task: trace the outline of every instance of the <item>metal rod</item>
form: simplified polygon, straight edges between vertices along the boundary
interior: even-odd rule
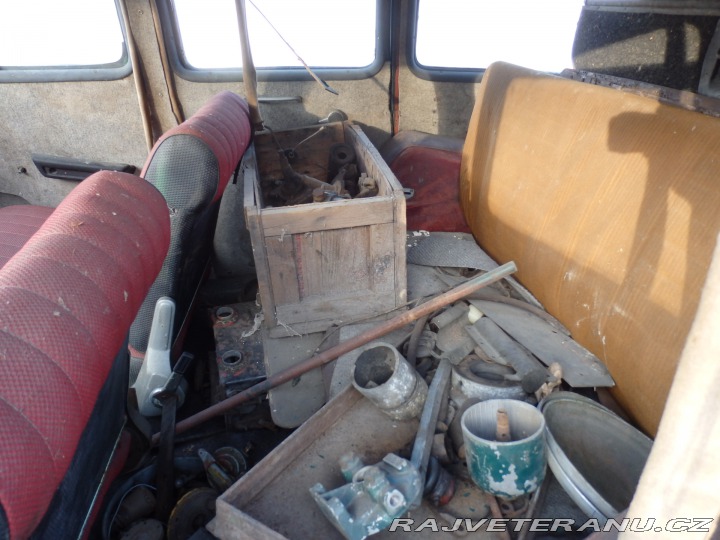
[[[143,79],[141,61],[132,30],[126,2],[126,0],[120,0],[119,4],[123,21],[125,27],[128,52],[130,57],[135,87],[140,110],[144,134],[148,151],[151,151],[154,145],[154,137],[152,128],[150,108]]]
[[[239,33],[242,52],[242,74],[246,99],[249,105],[250,119],[254,129],[257,131],[262,129],[263,123],[259,109],[259,105],[257,91],[257,85],[256,72],[250,46],[245,5],[245,0],[235,0]]]
[[[259,8],[252,0],[249,0],[250,2],[257,11],[265,20],[268,24],[296,57],[298,61],[302,64],[306,71],[326,90],[338,96],[340,92],[329,86],[329,84],[321,78],[314,72],[274,25],[266,15]]]
[[[308,372],[325,364],[357,348],[383,336],[443,307],[463,298],[480,289],[492,284],[518,270],[514,262],[509,262],[493,270],[457,286],[450,290],[431,299],[426,302],[352,338],[279,372],[263,381],[200,412],[183,420],[176,425],[176,433],[182,433],[214,417],[224,413],[237,406],[263,394],[280,385],[293,380]],[[153,444],[157,444],[159,434],[155,434],[152,440]]]

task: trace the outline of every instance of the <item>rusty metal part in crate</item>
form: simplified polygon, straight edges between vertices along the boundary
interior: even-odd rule
[[[343,143],[338,143],[331,146],[329,151],[328,172],[330,177],[334,177],[342,167],[346,166],[355,161],[356,157],[354,149],[350,145]]]
[[[495,282],[517,271],[517,267],[514,262],[509,262],[494,270],[473,278],[442,294],[371,329],[291,367],[277,373],[263,381],[178,423],[176,432],[181,433],[233,408],[265,393],[270,390],[329,362],[346,353],[381,337],[445,306],[466,297],[474,292]],[[153,435],[153,443],[157,444],[157,436]]]

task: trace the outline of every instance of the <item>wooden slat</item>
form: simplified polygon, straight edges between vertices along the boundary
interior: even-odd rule
[[[328,294],[333,296],[337,293],[342,293],[348,291],[369,290],[371,287],[370,274],[372,270],[372,262],[370,256],[369,226],[326,231],[322,232],[322,268],[323,288]]]
[[[393,199],[389,197],[375,197],[363,199],[301,205],[290,207],[266,209],[262,211],[263,217],[262,222],[265,236],[278,236],[284,234],[298,234],[308,232],[355,227],[389,222],[393,221]]]
[[[259,521],[239,510],[226,502],[219,497],[216,501],[216,516],[207,526],[208,530],[216,537],[222,539],[245,540],[287,540],[287,538],[268,527]]]
[[[294,235],[293,238],[295,242],[297,256],[302,260],[299,277],[300,293],[301,299],[311,296],[318,295],[323,293],[323,273],[322,275],[324,251],[323,250],[323,231],[317,231]]]
[[[382,158],[377,150],[359,126],[349,123],[345,123],[345,133],[348,144],[352,144],[355,149],[360,170],[379,181],[379,195],[382,196],[393,194],[398,197],[403,196],[402,186],[390,168]]]
[[[392,223],[373,225],[369,229],[371,254],[369,257],[370,262],[369,269],[369,274],[371,281],[370,285],[375,295],[390,295],[394,296],[395,282],[395,273],[396,259],[395,254],[396,248],[393,236],[394,232],[394,224]]]
[[[258,289],[260,294],[266,326],[273,327],[277,325],[277,321],[275,317],[275,304],[273,300],[271,288],[271,277],[269,263],[265,248],[265,242],[262,225],[260,210],[256,193],[257,185],[257,174],[254,145],[250,145],[244,156],[242,166],[244,186],[244,210],[247,227],[250,234],[258,281]]]
[[[379,315],[396,307],[394,297],[390,295],[377,295],[370,289],[344,292],[337,292],[331,295],[305,298],[302,302],[294,304],[276,305],[277,317],[285,323],[292,325],[312,319],[317,320],[331,320],[339,323]],[[312,317],[307,316],[310,312]]]
[[[272,287],[273,301],[277,304],[294,303],[300,301],[300,293],[299,288],[295,253],[292,235],[274,237],[266,238],[265,244],[268,260],[272,262],[272,268],[270,276]]]
[[[395,297],[396,305],[402,305],[407,302],[407,287],[406,244],[407,240],[406,235],[407,228],[406,219],[406,201],[404,195],[401,197],[395,197],[393,205],[394,211],[393,228],[393,232],[395,251]]]

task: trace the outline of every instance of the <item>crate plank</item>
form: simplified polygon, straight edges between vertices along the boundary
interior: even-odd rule
[[[296,234],[333,229],[341,229],[394,221],[393,201],[392,197],[374,197],[362,199],[308,204],[287,207],[264,209],[263,214],[263,231],[266,236],[274,236],[284,234]]]
[[[261,196],[258,190],[256,175],[257,166],[254,145],[250,145],[245,154],[242,161],[242,166],[244,186],[244,211],[246,224],[250,234],[260,296],[265,299],[272,307],[275,303],[272,299],[271,278],[269,263],[265,248],[265,242],[260,242],[255,240],[263,237],[260,210],[262,206]],[[277,325],[274,309],[268,309],[264,311],[265,325],[270,326]]]
[[[395,290],[398,285],[394,270],[396,266],[395,247],[396,243],[393,240],[394,228],[394,223],[387,223],[374,225],[369,228],[371,253],[370,257],[372,264],[370,275],[371,279],[371,287],[374,292],[379,295],[395,295]],[[397,306],[405,302],[403,299]]]
[[[283,323],[291,325],[305,322],[307,318],[307,311],[312,311],[315,319],[329,322],[325,329],[334,324],[346,323],[385,313],[393,308],[393,306],[388,307],[388,300],[377,295],[369,289],[333,293],[333,296],[317,296],[306,298],[301,303],[278,305],[276,309],[277,317]],[[358,298],[365,298],[362,302]]]
[[[322,261],[322,275],[324,288],[329,291],[347,291],[370,290],[370,274],[372,270],[370,257],[369,234],[370,227],[356,227],[349,229],[340,229],[323,232]]]
[[[384,178],[384,182],[379,183],[379,195],[383,196],[402,191],[402,186],[399,181],[359,126],[349,123],[344,125],[347,143],[352,144],[355,149],[358,163],[360,171],[365,173],[374,178]]]
[[[267,256],[269,260],[273,261],[273,266],[270,278],[272,286],[274,302],[278,303],[294,303],[300,301],[300,291],[298,281],[298,275],[293,238],[290,236],[285,237],[281,236],[275,236],[267,239],[265,244]]]
[[[302,259],[301,274],[299,278],[302,299],[311,296],[323,294],[323,276],[322,272],[323,262],[323,232],[319,231],[295,235],[294,238],[296,246],[296,251]]]

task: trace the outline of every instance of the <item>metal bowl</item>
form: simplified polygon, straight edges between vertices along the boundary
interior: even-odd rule
[[[598,519],[602,523],[616,516],[628,507],[632,499],[652,446],[652,440],[598,403],[572,392],[557,392],[544,399],[539,406],[547,421],[545,434],[548,453],[548,464],[561,485],[572,499],[589,517]]]

